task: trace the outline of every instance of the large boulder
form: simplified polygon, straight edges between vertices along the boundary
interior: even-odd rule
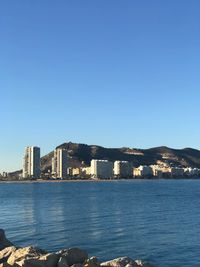
[[[11,247],[7,247],[0,251],[0,263],[2,263],[6,262],[11,254],[15,251],[16,251],[17,248],[13,246],[9,246]]]
[[[5,262],[3,263],[2,264],[1,262],[0,267],[10,267],[12,266]]]
[[[156,267],[152,264],[148,263],[141,260],[135,260],[135,262],[136,262],[138,266],[145,267]]]
[[[13,265],[17,262],[20,262],[21,260],[33,258],[42,256],[42,255],[46,254],[46,252],[40,249],[35,247],[30,246],[28,247],[20,248],[14,251],[10,256],[7,262],[9,263],[7,264]]]
[[[74,264],[70,267],[83,267],[83,264],[79,263],[75,263],[77,264]]]
[[[69,267],[66,257],[61,256],[59,259],[58,263],[58,267]]]
[[[100,263],[96,257],[92,257],[88,259],[84,262],[83,267],[100,267]]]
[[[3,229],[0,229],[0,250],[1,250],[7,247],[12,246],[14,245],[6,238],[5,233]]]
[[[48,254],[33,258],[22,259],[21,261],[17,261],[16,264],[17,266],[24,267],[56,267],[58,266],[58,262],[59,258],[58,255],[57,255],[53,253],[48,253]]]
[[[133,267],[137,267],[138,266],[136,262],[135,264],[135,261],[128,257],[119,257],[121,258],[117,258],[106,262],[101,263],[101,267],[124,267],[129,264],[130,265],[135,266]]]
[[[77,263],[83,264],[84,262],[88,257],[88,253],[84,250],[82,250],[78,248],[68,248],[70,249],[65,249],[58,252],[56,253],[60,256],[61,258],[61,256],[65,258],[69,266],[72,266],[74,264],[79,264]]]
[[[128,257],[119,257],[121,258],[117,258],[106,262],[101,263],[101,267],[155,267],[152,264],[146,263],[140,260],[134,260]]]
[[[38,248],[32,247],[24,247],[26,248],[22,248],[18,249],[11,254],[7,261],[7,263],[11,265],[12,266],[31,267],[57,267],[59,256],[53,253],[48,253],[45,251]]]

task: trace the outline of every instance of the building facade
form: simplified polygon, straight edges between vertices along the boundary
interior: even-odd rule
[[[94,178],[105,179],[109,179],[113,178],[113,163],[107,160],[99,160],[93,159],[91,162],[91,177]]]
[[[54,157],[52,159],[52,175],[54,178],[58,178],[62,179],[67,178],[67,156],[67,151],[66,149],[58,148],[54,150]]]
[[[41,171],[40,170],[40,148],[35,146],[30,146],[25,148],[25,152],[23,160],[23,172],[22,177],[25,178],[39,178],[40,176]]]
[[[136,177],[140,177],[147,178],[153,176],[153,172],[151,167],[149,166],[139,166],[138,168],[134,168],[133,171],[133,176]]]
[[[115,161],[114,164],[114,176],[117,178],[131,178],[133,176],[132,165],[131,166],[130,162],[126,161]]]

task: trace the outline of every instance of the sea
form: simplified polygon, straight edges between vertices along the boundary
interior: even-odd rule
[[[134,259],[142,259],[152,263],[159,267],[200,267],[200,180],[194,179],[188,180],[180,179],[168,180],[136,180],[68,182],[0,183],[0,228],[5,229],[7,237],[15,244],[19,246],[34,245],[50,251],[57,251],[64,248],[77,247],[87,250],[90,256],[95,255],[102,261],[122,256],[128,256]]]

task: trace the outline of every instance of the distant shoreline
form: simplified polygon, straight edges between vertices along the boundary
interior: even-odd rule
[[[187,177],[183,177],[179,178],[142,178],[126,179],[120,178],[122,179],[73,179],[53,180],[38,179],[36,180],[0,180],[0,184],[3,183],[20,183],[18,184],[25,183],[59,183],[82,182],[104,182],[129,181],[150,181],[173,180],[200,180],[200,178],[198,177],[189,178]]]

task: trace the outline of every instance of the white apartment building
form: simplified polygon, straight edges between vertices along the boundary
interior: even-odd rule
[[[114,167],[113,172],[114,170],[114,176],[117,177],[124,178],[128,178],[129,176],[129,178],[133,176],[132,169],[132,168],[131,164],[127,161],[115,161],[114,163]]]
[[[58,178],[62,179],[67,177],[67,151],[66,149],[58,148],[54,150],[54,157],[52,159],[52,175],[54,178]]]
[[[104,179],[108,179],[113,177],[113,163],[107,160],[99,160],[93,159],[91,162],[91,177],[94,178]]]
[[[35,146],[29,146],[25,148],[25,152],[23,160],[23,172],[22,177],[25,178],[39,178],[40,176],[41,171],[40,170],[40,148]]]

